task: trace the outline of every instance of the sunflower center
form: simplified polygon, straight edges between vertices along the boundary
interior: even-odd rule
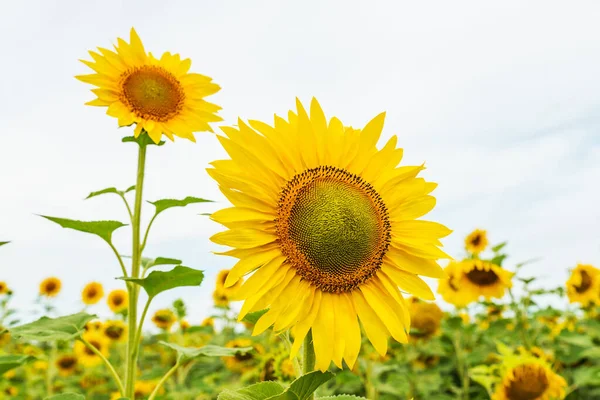
[[[543,394],[549,386],[549,380],[542,366],[532,364],[525,364],[517,367],[513,370],[514,376],[509,385],[505,388],[506,396],[509,400],[532,400],[536,399]]]
[[[56,288],[57,286],[55,282],[50,282],[46,284],[46,291],[49,292],[53,292]]]
[[[307,170],[291,179],[284,188],[280,197],[277,224],[277,233],[284,253],[299,275],[323,291],[337,293],[351,291],[372,277],[379,269],[390,240],[390,226],[387,210],[381,198],[374,188],[359,177],[344,170],[328,166],[324,166]]]
[[[119,297],[112,298],[114,299],[112,300],[114,305],[118,306],[122,304],[124,299],[123,298],[119,296]]]
[[[88,297],[91,298],[95,297],[97,294],[97,290],[94,288],[90,288],[88,291]]]
[[[592,284],[592,280],[589,274],[585,271],[581,271],[580,273],[581,277],[581,281],[580,285],[578,285],[574,286],[574,290],[575,289],[577,293],[583,293],[587,291],[591,286]]]
[[[252,359],[253,357],[253,355],[249,352],[241,353],[243,352],[237,352],[234,357],[238,361],[247,361]]]
[[[71,357],[65,357],[59,360],[59,366],[64,369],[68,369],[72,367],[76,364],[77,360],[75,358]]]
[[[466,275],[469,280],[479,286],[489,286],[495,284],[499,279],[497,274],[491,270],[486,270],[474,269],[469,272]]]
[[[109,326],[105,331],[105,335],[114,340],[118,340],[122,335],[124,331],[125,330],[121,327],[117,326]]]
[[[120,100],[134,113],[139,117],[159,122],[164,122],[170,120],[182,110],[185,97],[183,89],[179,81],[169,72],[163,68],[158,66],[145,65],[128,71],[122,75],[120,84],[121,88]]]
[[[476,235],[471,241],[471,242],[473,246],[477,246],[479,245],[481,241],[481,237],[480,235]]]

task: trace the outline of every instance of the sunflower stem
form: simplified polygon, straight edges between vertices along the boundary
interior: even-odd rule
[[[154,400],[160,389],[164,384],[175,372],[179,367],[180,365],[180,360],[178,359],[176,363],[162,378],[158,383],[149,397],[148,400]]]
[[[137,365],[137,360],[139,345],[136,341],[137,325],[137,306],[139,290],[138,286],[128,282],[127,287],[129,296],[128,315],[128,332],[127,357],[125,371],[125,396],[133,399],[134,395],[135,380]],[[136,187],[136,191],[132,224],[132,234],[133,238],[132,249],[132,267],[130,276],[133,278],[138,278],[140,273],[141,257],[140,228],[142,205],[143,189],[146,155],[146,145],[139,141],[138,161]]]
[[[114,379],[114,380],[118,387],[120,394],[123,395],[125,391],[121,380],[118,374],[108,359],[94,346],[90,343],[82,336],[79,338],[96,356],[100,357],[109,370]]]
[[[312,335],[312,330],[309,330],[304,340],[303,347],[303,366],[302,364],[303,371],[303,375],[307,374],[315,370],[315,354]],[[314,400],[316,397],[316,391],[310,395],[306,400]]]

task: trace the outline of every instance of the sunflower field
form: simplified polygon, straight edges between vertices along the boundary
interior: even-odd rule
[[[147,50],[133,28],[128,40],[119,38],[113,49],[99,47],[81,61],[90,71],[75,78],[94,87],[88,105],[103,108],[127,134],[121,141],[137,151],[136,184],[128,188],[105,188],[88,195],[118,197],[129,217],[127,223],[114,220],[78,220],[46,215],[39,216],[55,226],[95,236],[114,257],[113,271],[104,272],[117,278],[122,288],[108,291],[100,282],[89,282],[82,288],[66,287],[59,275],[40,278],[37,301],[45,316],[22,323],[9,282],[0,281],[0,399],[100,400],[359,400],[422,400],[481,399],[504,400],[600,399],[600,270],[589,264],[572,265],[570,280],[555,288],[542,288],[527,269],[535,260],[511,264],[509,242],[489,243],[487,231],[478,228],[465,238],[463,254],[446,254],[441,241],[453,232],[446,225],[423,218],[436,206],[435,184],[420,177],[425,165],[405,165],[396,135],[381,144],[385,113],[374,116],[363,128],[351,128],[335,117],[328,117],[316,98],[305,104],[298,99],[292,111],[269,122],[257,120],[222,122],[221,107],[206,100],[221,89],[210,77],[192,71],[191,60],[168,52],[157,57]],[[176,258],[146,256],[155,220],[167,217],[169,209],[210,202],[202,197],[168,198],[149,202],[153,214],[147,225],[141,219],[147,165],[166,142],[185,139],[194,142],[196,133],[213,136],[228,154],[226,159],[209,161],[207,172],[231,205],[202,216],[220,224],[221,230],[210,238],[216,252],[230,261],[231,268],[220,271],[215,282]],[[214,305],[202,322],[189,319],[188,310],[194,306],[181,297],[165,308],[149,313],[153,299],[181,287],[197,287],[213,293]],[[79,293],[82,312],[63,316],[55,303],[57,295]],[[118,249],[111,238],[117,229],[131,229],[131,248]],[[108,320],[86,312],[87,305],[106,303],[112,315]],[[10,241],[0,242],[0,258]]]

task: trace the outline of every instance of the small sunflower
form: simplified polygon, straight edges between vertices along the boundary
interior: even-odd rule
[[[45,279],[41,282],[39,290],[39,294],[42,296],[53,297],[57,296],[61,289],[62,284],[60,279],[53,277]]]
[[[574,303],[577,302],[583,305],[588,305],[593,302],[599,302],[600,298],[600,270],[590,265],[580,264],[572,271],[571,275],[566,284],[567,288],[567,293],[570,303]]]
[[[243,279],[239,278],[234,284],[228,287],[225,286],[225,283],[229,274],[230,270],[221,270],[218,274],[216,282],[216,288],[221,291],[225,294],[229,296],[233,295],[237,289],[241,287],[243,283]]]
[[[98,331],[102,330],[103,326],[103,324],[101,321],[97,320],[93,321],[90,321],[86,323],[84,327],[85,331]]]
[[[156,382],[139,380],[135,382],[134,389],[134,398],[141,398],[150,395],[157,385]],[[160,394],[164,393],[164,389],[159,389]]]
[[[7,386],[4,390],[4,394],[5,394],[12,397],[13,396],[17,396],[19,392],[18,388],[14,386]]]
[[[136,138],[145,131],[155,143],[159,142],[163,134],[173,141],[174,135],[194,141],[194,132],[205,131],[212,131],[209,123],[223,120],[215,114],[221,108],[204,100],[204,98],[219,91],[220,87],[212,82],[211,78],[195,73],[189,73],[191,59],[181,59],[179,54],[164,53],[158,60],[151,53],[147,53],[136,31],[132,27],[129,43],[120,38],[114,52],[104,48],[98,48],[99,52],[89,51],[94,62],[82,60],[84,64],[94,70],[95,74],[76,76],[77,79],[98,87],[92,90],[98,98],[86,103],[93,106],[108,107],[107,114],[118,119],[119,126],[129,126],[136,123],[134,134]]]
[[[472,253],[477,255],[485,250],[488,244],[487,233],[485,230],[476,229],[466,237],[465,242],[465,246],[468,252]]]
[[[92,367],[102,363],[102,359],[90,349],[81,341],[76,341],[75,344],[74,351],[80,364],[85,367]],[[109,354],[110,341],[99,331],[88,331],[83,334],[83,338],[89,342],[94,347],[106,358]]]
[[[256,367],[259,361],[257,356],[265,352],[261,345],[253,342],[252,340],[244,338],[237,338],[226,343],[225,347],[230,348],[238,348],[253,347],[254,351],[244,352],[238,352],[235,356],[221,357],[226,366],[230,371],[242,373],[251,370]]]
[[[431,301],[435,296],[419,275],[440,278],[444,273],[435,260],[450,257],[440,249],[440,240],[452,231],[440,224],[418,219],[435,207],[435,198],[430,195],[437,185],[416,177],[424,166],[398,166],[404,151],[396,146],[398,137],[392,136],[381,149],[376,148],[382,132],[385,114],[378,115],[361,130],[345,127],[338,118],[327,120],[318,102],[313,98],[309,114],[298,100],[297,110],[288,112],[288,120],[275,116],[274,127],[260,121],[249,121],[250,126],[239,120],[237,128],[223,127],[224,136],[217,137],[231,158],[213,162],[209,172],[233,206],[213,213],[211,218],[225,226],[227,230],[212,237],[213,242],[234,248],[221,254],[240,259],[226,277],[225,287],[234,286],[242,276],[254,272],[237,291],[233,299],[245,301],[239,315],[241,321],[248,312],[269,308],[255,326],[253,334],[259,334],[273,325],[276,332],[291,329],[295,337],[291,353],[293,358],[310,329],[314,340],[317,369],[326,370],[332,361],[341,368],[343,359],[351,368],[357,359],[361,345],[360,319],[368,338],[380,354],[386,354],[389,336],[400,342],[407,342],[410,318],[401,290]]]
[[[213,297],[214,305],[217,307],[228,307],[230,302],[230,298],[227,293],[222,289],[217,288],[213,293]]]
[[[460,283],[462,275],[462,269],[460,263],[456,262],[450,262],[444,270],[447,277],[439,280],[437,292],[442,296],[443,300],[459,308],[463,308],[472,302],[473,300],[471,295],[460,288]]]
[[[60,375],[64,377],[72,375],[74,373],[78,363],[77,356],[69,354],[70,355],[62,355],[55,361],[55,365]]]
[[[82,299],[84,304],[88,305],[92,305],[98,303],[104,295],[104,292],[102,284],[97,282],[92,282],[87,284],[84,288],[82,292]]]
[[[128,328],[126,323],[120,320],[109,320],[104,323],[102,328],[102,332],[106,338],[107,338],[112,342],[124,342],[127,337]]]
[[[434,303],[420,301],[418,298],[412,297],[414,298],[409,299],[409,309],[411,320],[411,327],[415,331],[411,331],[411,337],[418,339],[426,339],[435,335],[439,332],[443,315],[442,310]]]
[[[190,328],[191,325],[190,324],[187,320],[182,320],[180,321],[179,322],[179,326],[181,331],[185,331]]]
[[[107,301],[109,308],[115,313],[119,313],[127,309],[128,305],[128,295],[127,291],[121,289],[117,289],[110,292],[108,296]]]
[[[204,319],[201,324],[202,327],[210,327],[214,328],[215,322],[214,318],[212,317],[208,317]]]
[[[0,295],[3,294],[8,294],[10,291],[8,286],[6,282],[2,281],[0,281]]]
[[[174,313],[169,309],[163,309],[156,311],[152,318],[153,323],[159,328],[164,330],[169,331],[174,323],[176,322],[176,318]]]
[[[276,371],[279,378],[286,381],[293,380],[296,378],[296,373],[293,362],[289,357],[285,356],[279,358],[277,363],[278,365]]]

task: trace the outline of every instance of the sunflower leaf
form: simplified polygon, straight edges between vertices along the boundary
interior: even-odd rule
[[[268,381],[255,384],[241,389],[233,390],[225,390],[218,395],[218,400],[262,400],[269,399],[284,392],[284,388],[280,383],[273,381]]]
[[[178,265],[174,269],[165,272],[161,271],[154,271],[145,278],[127,278],[123,277],[119,279],[134,283],[144,288],[149,297],[154,297],[160,293],[174,288],[186,286],[198,286],[202,283],[204,276],[203,271],[197,270],[184,266]]]
[[[335,375],[330,372],[313,371],[298,378],[292,382],[289,388],[279,395],[274,396],[267,398],[270,400],[304,400],[309,399],[311,395],[315,392],[317,388],[334,377]]]
[[[84,330],[86,323],[98,316],[85,313],[78,313],[62,317],[54,318],[43,317],[33,322],[8,329],[8,330],[13,337],[29,340],[52,341],[63,340],[70,340],[79,336]]]
[[[36,359],[35,357],[27,355],[2,355],[0,358],[0,375],[10,370],[18,367],[24,364]]]
[[[336,395],[332,396],[320,397],[316,400],[367,400],[366,398],[358,396],[352,395],[343,394],[341,395]]]
[[[243,318],[243,321],[253,324],[256,324],[259,319],[266,313],[270,310],[268,309],[264,309],[262,310],[261,310],[249,313]]]
[[[0,246],[5,245],[11,242],[9,241],[2,241],[4,242],[0,242]]]
[[[149,201],[149,203],[154,205],[156,207],[155,216],[166,210],[170,208],[177,207],[184,207],[190,204],[208,202],[212,202],[212,200],[203,199],[201,198],[189,196],[181,200],[173,199],[161,199],[153,202]]]
[[[105,194],[116,194],[120,196],[122,196],[126,193],[130,191],[135,189],[135,185],[130,187],[124,191],[121,191],[113,187],[108,188],[93,192],[90,193],[86,198],[86,200],[91,198]]]
[[[150,135],[143,133],[145,134],[142,134],[136,138],[133,136],[129,136],[122,138],[122,142],[125,143],[132,142],[136,143],[141,146],[154,145],[159,146],[163,146],[165,143],[165,141],[161,141],[158,143],[154,143],[152,139],[148,136]]]
[[[143,268],[148,268],[161,265],[179,265],[183,262],[180,260],[172,258],[160,257],[158,257],[154,259],[148,264]]]
[[[83,395],[76,393],[71,392],[67,393],[64,393],[51,396],[43,398],[45,399],[43,400],[85,400],[85,398]],[[118,399],[122,400],[122,398]]]
[[[499,252],[502,249],[507,245],[507,242],[503,242],[493,247],[492,248],[491,250],[495,253]]]
[[[111,244],[112,234],[115,230],[127,225],[117,221],[81,221],[40,215],[40,216],[58,224],[64,228],[66,228],[97,235],[107,242]]]
[[[171,343],[160,341],[159,343],[172,349],[178,353],[178,357],[181,361],[190,360],[201,356],[218,357],[234,356],[239,353],[247,353],[253,350],[253,347],[235,348],[231,348],[213,345],[208,345],[196,348],[192,347],[184,347]]]

